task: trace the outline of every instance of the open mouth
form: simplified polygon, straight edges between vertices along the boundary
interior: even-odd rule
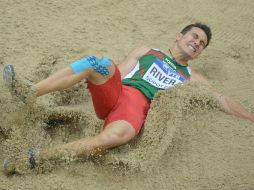
[[[191,48],[193,52],[196,52],[196,48],[194,46],[190,45],[187,46]]]

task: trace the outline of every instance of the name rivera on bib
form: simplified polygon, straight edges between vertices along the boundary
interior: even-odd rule
[[[183,83],[186,79],[186,78],[171,68],[169,65],[158,58],[154,61],[154,62],[150,67],[142,78],[149,83],[154,86],[161,89],[167,89],[176,85],[180,83]]]

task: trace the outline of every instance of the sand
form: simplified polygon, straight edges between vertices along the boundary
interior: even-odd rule
[[[33,147],[39,150],[44,147],[51,147],[55,145],[98,134],[103,123],[95,117],[89,94],[82,83],[66,91],[54,93],[38,98],[35,103],[27,105],[11,94],[1,79],[0,84],[0,153],[0,164],[8,157],[16,160],[18,173],[8,177],[0,172],[0,189],[76,189],[188,189],[192,190],[203,189],[254,189],[254,150],[254,125],[248,121],[228,115],[219,111],[205,87],[199,84],[188,84],[158,93],[154,99],[141,135],[130,143],[91,158],[75,161],[68,159],[45,164],[34,170],[30,170],[24,165],[28,147]],[[189,64],[205,75],[213,86],[223,93],[238,100],[250,111],[254,113],[253,85],[254,75],[253,16],[254,1],[248,0],[235,1],[183,0],[176,1],[166,0],[141,0],[137,1],[111,0],[82,1],[78,0],[69,1],[65,0],[43,1],[23,0],[2,0],[0,16],[0,64],[14,64],[19,79],[31,83],[35,83],[86,54],[99,53],[109,56],[119,64],[131,50],[142,45],[166,50],[174,42],[176,33],[189,23],[202,21],[212,27],[213,37],[210,45],[199,59]]]

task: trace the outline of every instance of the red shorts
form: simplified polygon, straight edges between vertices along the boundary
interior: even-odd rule
[[[121,84],[121,75],[119,70],[116,65],[115,70],[115,74],[105,83],[101,85],[95,85],[88,81],[88,86],[87,86],[91,93],[92,98],[95,111],[98,118],[105,120],[103,127],[104,129],[110,123],[114,121],[122,120],[126,121],[132,125],[135,130],[137,135],[139,133],[144,123],[148,110],[150,106],[150,101],[138,90],[132,87]]]

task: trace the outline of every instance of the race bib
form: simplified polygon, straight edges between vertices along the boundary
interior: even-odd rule
[[[162,89],[167,89],[176,85],[180,83],[183,83],[186,79],[185,77],[181,75],[171,68],[168,64],[157,58],[155,61],[147,71],[143,77],[143,80],[147,81],[147,82],[156,87]]]

